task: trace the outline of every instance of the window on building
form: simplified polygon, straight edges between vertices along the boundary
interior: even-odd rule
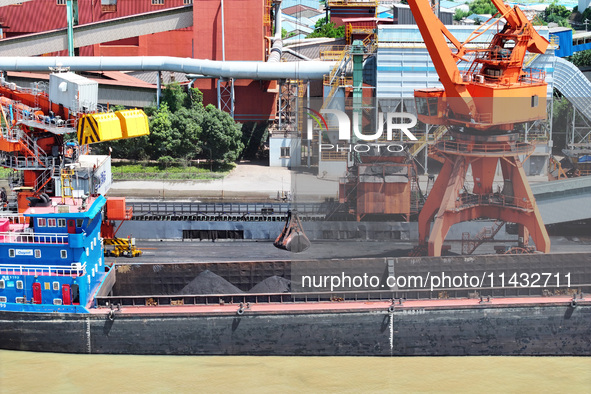
[[[54,218],[49,218],[48,217],[47,222],[48,227],[56,227],[56,219]]]
[[[164,0],[151,0],[151,4],[154,5],[164,5]]]
[[[56,305],[62,305],[62,299],[56,298],[54,299],[53,300],[53,304]]]
[[[67,0],[56,0],[56,4],[59,5],[66,5]]]
[[[186,5],[193,4],[193,0],[184,0],[184,4]]]
[[[285,158],[289,158],[290,156],[290,147],[281,147],[280,157]]]
[[[58,227],[66,227],[66,219],[62,219],[64,218],[60,219],[57,219],[57,223]]]
[[[4,289],[5,288],[5,284],[4,280],[0,280],[0,289]]]
[[[7,297],[3,296],[4,297],[0,297],[0,303],[6,303],[7,301]]]
[[[23,297],[16,297],[15,300],[16,303],[25,303],[25,298]]]
[[[35,249],[35,258],[41,258],[41,250],[39,249]]]
[[[9,257],[14,258],[15,256],[15,249],[9,249]]]
[[[38,218],[37,221],[37,226],[40,227],[46,227],[47,223],[47,222],[46,218]]]
[[[24,289],[23,288],[23,281],[19,280],[17,281],[16,282],[16,288],[20,290]]]
[[[117,10],[117,0],[101,0],[101,11],[104,12],[116,12]]]
[[[535,95],[531,97],[531,107],[534,108],[538,106],[539,102],[539,97],[536,95]]]
[[[66,259],[67,257],[67,250],[61,250],[60,253],[60,255],[62,259]]]
[[[53,289],[54,291],[58,291],[60,289],[59,282],[55,281],[52,283]]]

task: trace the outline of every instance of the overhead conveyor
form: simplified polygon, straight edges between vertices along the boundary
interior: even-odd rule
[[[74,47],[81,47],[133,37],[179,29],[193,26],[193,5],[188,5],[134,15],[81,25],[73,26]],[[34,56],[68,49],[68,35],[67,28],[64,28],[45,32],[24,35],[16,37],[0,40],[0,56]]]
[[[108,57],[0,57],[0,71],[45,71],[55,67],[66,67],[73,71],[168,71],[209,76],[219,78],[226,78],[264,80],[298,79],[307,80],[321,80],[325,74],[329,74],[335,63],[321,61],[289,62],[235,61],[218,61],[184,58],[156,56],[120,57],[110,56]]]
[[[531,66],[537,68],[543,67],[547,64],[553,62],[553,86],[584,116],[591,121],[591,83],[587,77],[583,74],[577,66],[567,60],[558,57],[547,55],[540,55],[532,61]]]

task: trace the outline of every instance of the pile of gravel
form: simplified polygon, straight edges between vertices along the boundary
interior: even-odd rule
[[[208,270],[202,272],[184,287],[179,293],[183,295],[200,294],[233,294],[244,293],[241,290],[220,276]]]
[[[249,290],[249,293],[285,293],[290,292],[291,288],[291,281],[282,277],[276,276],[272,276],[265,279],[257,284]]]

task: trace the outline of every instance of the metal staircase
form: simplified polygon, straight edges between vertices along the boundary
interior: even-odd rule
[[[11,122],[7,119],[4,106],[0,105],[0,109],[4,125],[1,129],[0,135],[0,139],[13,146],[7,151],[4,150],[0,151],[0,166],[18,171],[41,171],[32,188],[35,194],[42,192],[45,187],[55,175],[56,163],[56,158],[47,154],[37,143],[33,138],[19,127],[15,127],[11,126]]]
[[[422,137],[409,148],[409,152],[413,158],[429,144],[429,142],[436,142],[447,132],[448,128],[442,124],[431,134],[433,138],[429,139],[429,134],[425,133]]]
[[[330,103],[338,88],[345,85],[345,83],[343,80],[348,63],[351,61],[351,46],[346,46],[339,56],[337,60],[335,65],[328,76],[325,76],[324,81],[324,86],[331,86],[330,92],[326,96],[322,108],[326,108]]]
[[[494,237],[500,230],[504,226],[505,222],[498,220],[494,222],[493,227],[485,227],[476,235],[474,239],[470,239],[470,233],[466,232],[462,233],[462,255],[469,255],[473,253],[480,245],[486,241],[490,241],[494,239]]]

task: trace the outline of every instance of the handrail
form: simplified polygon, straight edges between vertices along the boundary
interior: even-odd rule
[[[9,219],[10,224],[27,224],[27,221],[25,217],[19,214],[0,213],[0,219]]]
[[[514,155],[526,154],[535,149],[533,145],[526,143],[517,142],[512,144],[506,143],[499,143],[483,144],[445,140],[446,141],[440,141],[434,145],[435,149],[443,152],[467,155],[503,155],[507,154]]]
[[[78,277],[86,275],[86,263],[84,264],[75,263],[70,266],[44,265],[29,265],[7,264],[0,264],[0,272],[4,274],[19,275],[52,276],[63,276]]]
[[[527,200],[521,200],[513,196],[509,196],[499,193],[492,193],[490,194],[477,194],[479,195],[471,194],[467,195],[463,193],[460,197],[455,203],[455,208],[460,209],[467,208],[473,206],[481,206],[486,205],[510,207],[518,208],[530,211],[534,209],[534,202]]]
[[[68,244],[68,234],[48,233],[33,233],[11,232],[0,232],[0,242],[7,243],[34,244]]]

